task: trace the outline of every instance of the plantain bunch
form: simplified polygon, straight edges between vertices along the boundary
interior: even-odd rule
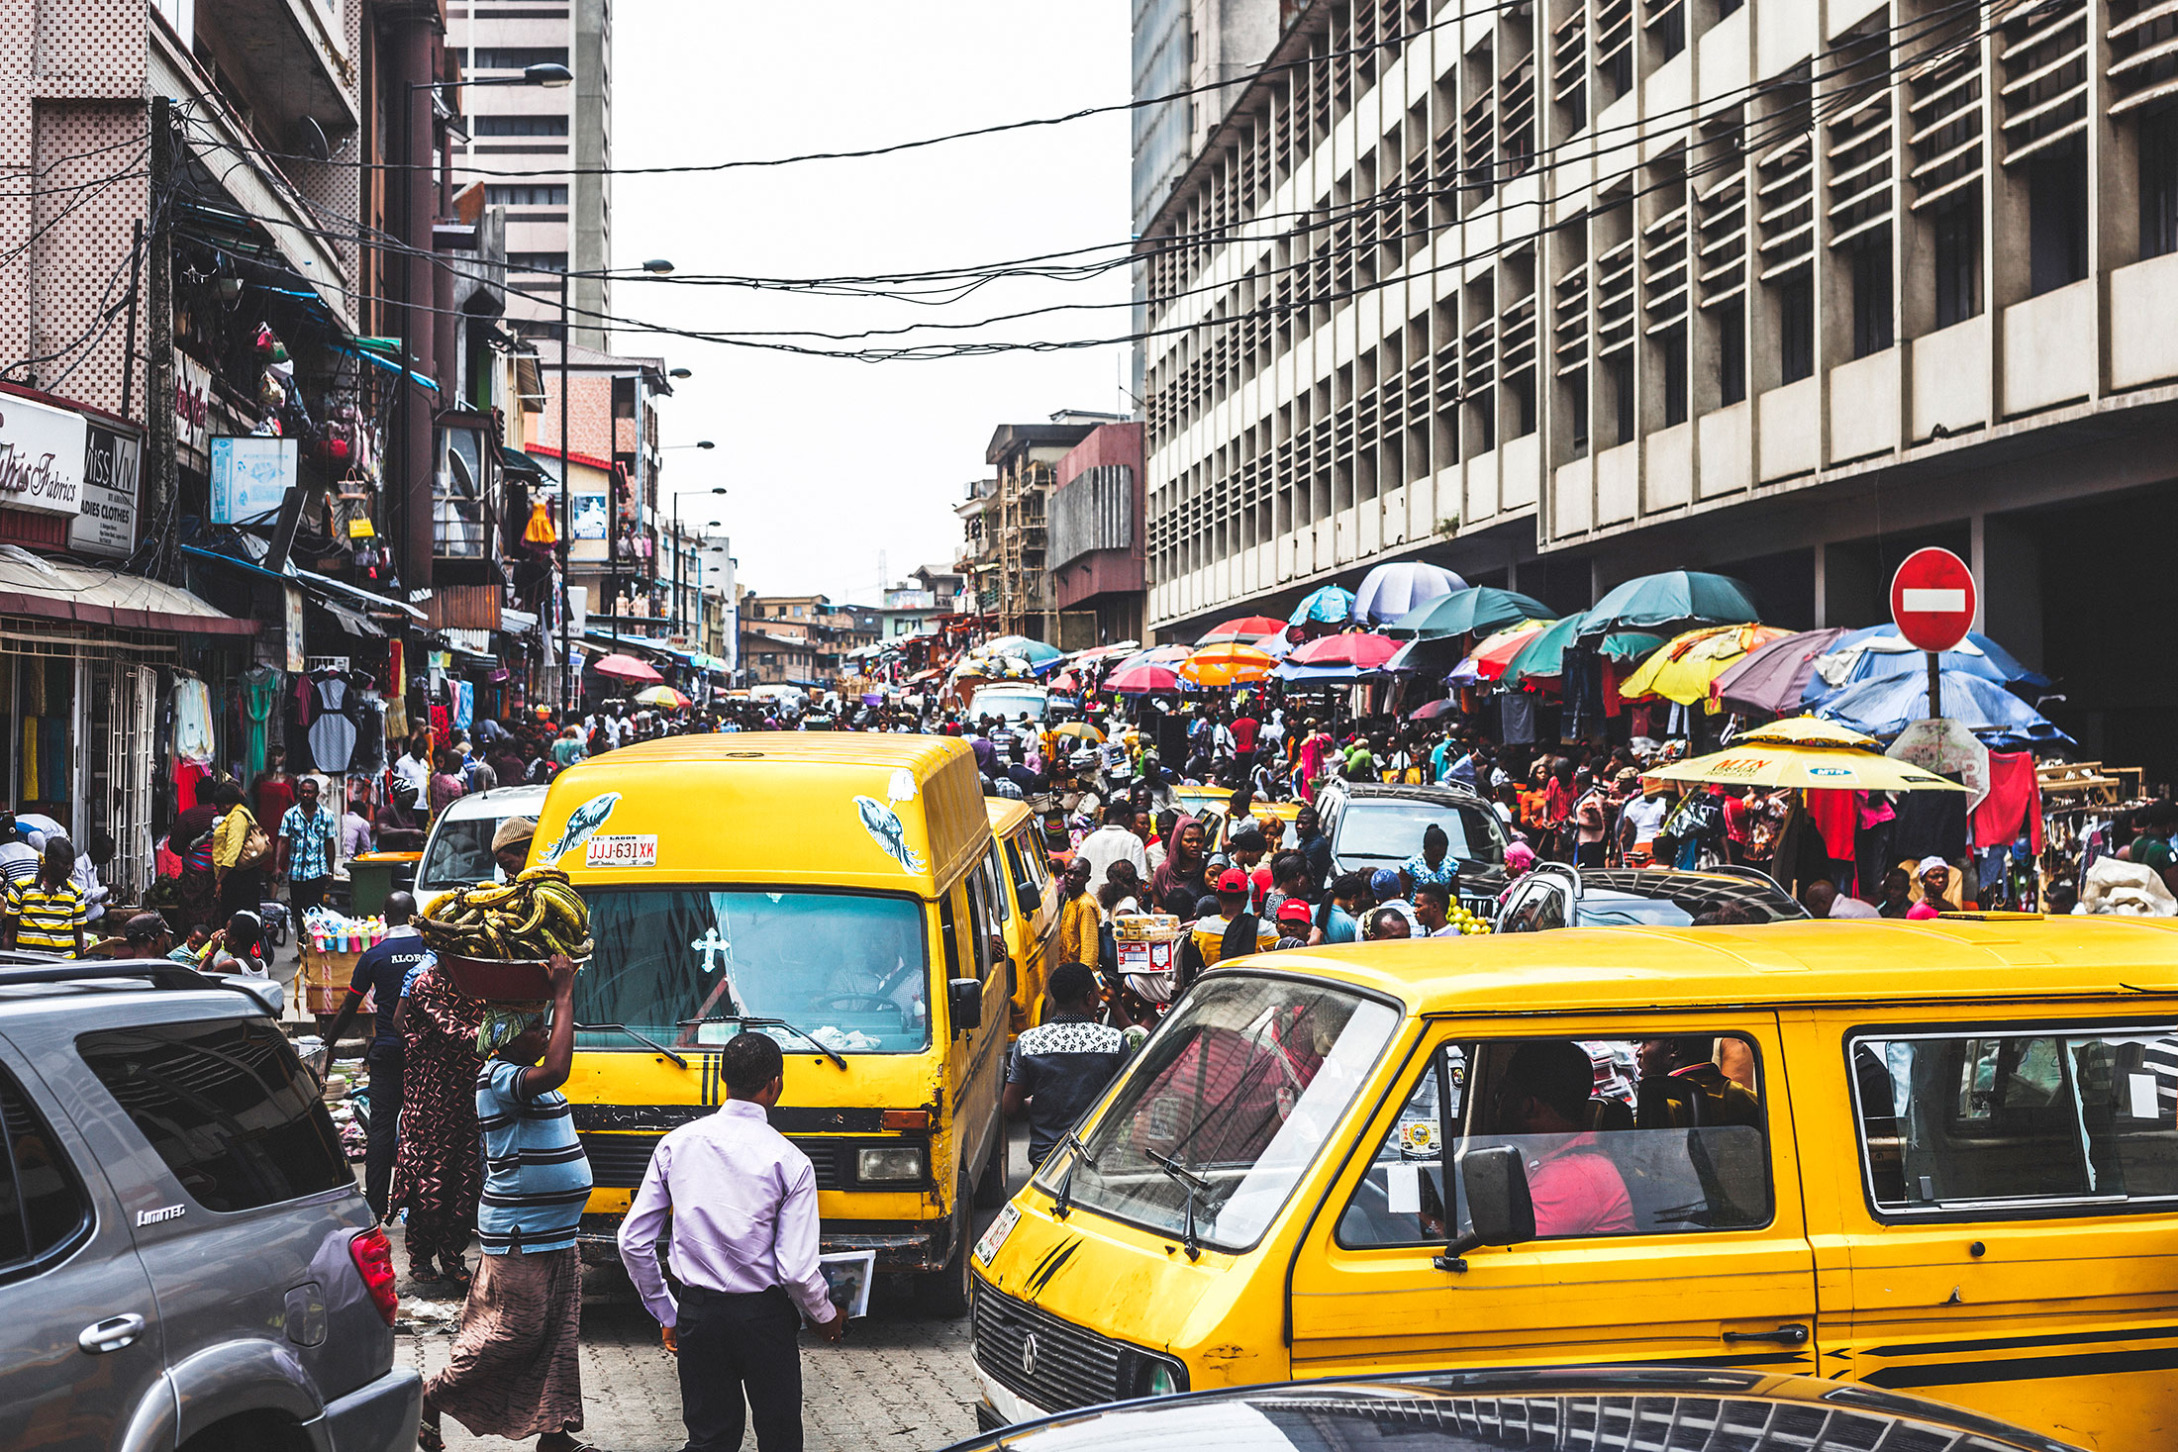
[[[579,961],[593,952],[587,907],[564,873],[552,868],[527,868],[513,883],[472,885],[439,895],[429,903],[417,922],[425,944],[433,950],[475,958],[508,961],[540,961],[560,952]]]

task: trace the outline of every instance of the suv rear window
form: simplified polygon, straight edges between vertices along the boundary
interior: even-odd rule
[[[277,1027],[263,1020],[209,1020],[96,1031],[79,1036],[76,1044],[83,1059],[198,1204],[211,1211],[242,1211],[354,1184],[353,1176],[319,1092]]]
[[[63,1148],[15,1080],[0,1069],[0,1275],[43,1257],[74,1240],[87,1223],[88,1205]]]

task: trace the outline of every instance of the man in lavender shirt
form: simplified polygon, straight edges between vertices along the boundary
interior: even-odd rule
[[[745,1031],[723,1046],[719,1079],[730,1096],[713,1114],[670,1131],[659,1143],[617,1238],[623,1262],[646,1307],[662,1326],[665,1347],[677,1354],[688,1452],[738,1452],[745,1428],[744,1393],[760,1452],[802,1452],[800,1361],[797,1334],[802,1316],[831,1343],[844,1335],[845,1311],[833,1304],[819,1262],[819,1215],[814,1173],[807,1156],[769,1126],[767,1113],[783,1092],[783,1054],[770,1036]],[[656,1247],[670,1216],[672,1227],[671,1266],[682,1292],[677,1301],[662,1275]]]

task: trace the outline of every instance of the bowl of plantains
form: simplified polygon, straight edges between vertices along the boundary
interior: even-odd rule
[[[533,1002],[550,998],[549,963],[553,954],[564,954],[581,964],[593,951],[586,906],[561,873],[533,867],[512,883],[472,885],[438,896],[425,909],[417,921],[426,946],[432,949],[458,990],[471,997],[500,1002]]]
[[[458,953],[442,952],[437,955],[437,963],[446,969],[454,987],[467,997],[496,1002],[537,1002],[550,1000],[549,960],[499,960],[473,957]]]

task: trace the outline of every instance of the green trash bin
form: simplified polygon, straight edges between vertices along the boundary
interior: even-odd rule
[[[386,899],[393,891],[413,889],[421,852],[379,852],[352,857],[347,864],[351,890],[351,913],[358,917],[376,916],[382,913]]]

